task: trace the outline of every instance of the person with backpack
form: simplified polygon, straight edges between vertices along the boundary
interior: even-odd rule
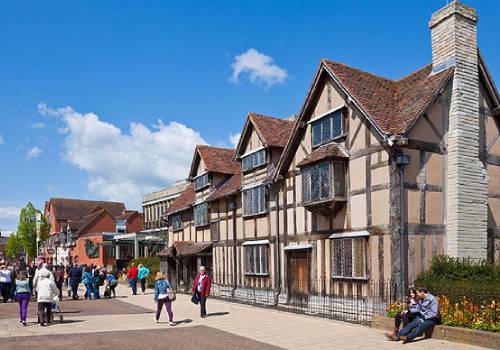
[[[150,272],[150,270],[142,264],[139,264],[138,273],[138,278],[140,282],[142,292],[143,296],[145,294],[147,277],[149,276]]]
[[[158,272],[155,277],[154,297],[154,301],[157,305],[155,320],[159,324],[159,320],[163,306],[164,304],[167,311],[169,319],[169,325],[174,326],[173,318],[172,303],[175,299],[175,294],[168,280],[166,280],[165,276],[162,272]]]

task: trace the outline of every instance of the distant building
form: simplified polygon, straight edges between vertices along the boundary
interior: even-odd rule
[[[186,180],[180,180],[173,183],[170,187],[145,195],[142,204],[144,216],[144,232],[152,234],[167,235],[168,229],[166,220],[162,219],[162,216],[166,211],[170,205],[180,194],[186,190],[189,184]]]
[[[4,253],[7,243],[8,237],[2,234],[1,230],[0,233],[0,260],[3,260],[4,258]]]
[[[82,263],[100,265],[111,267],[120,263],[122,265],[132,258],[140,256],[141,246],[146,246],[148,242],[140,242],[143,225],[142,214],[136,211],[126,210],[125,205],[119,202],[98,201],[62,198],[51,198],[45,205],[44,214],[51,227],[49,240],[43,250],[43,256],[47,261],[59,264]],[[127,235],[127,239],[123,240],[123,235]],[[143,253],[149,249],[142,249]]]

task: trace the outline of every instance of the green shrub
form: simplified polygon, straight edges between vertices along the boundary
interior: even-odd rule
[[[154,287],[155,282],[154,278],[155,278],[156,273],[160,271],[160,262],[158,257],[147,257],[145,258],[139,258],[133,259],[129,262],[128,266],[128,270],[130,268],[132,263],[135,263],[136,266],[140,265],[138,264],[142,264],[150,270],[150,273],[147,279],[147,286],[150,287]]]
[[[424,286],[428,289],[435,295],[446,295],[452,303],[459,302],[464,297],[469,298],[472,302],[480,304],[496,299],[500,296],[500,267],[486,262],[475,262],[465,259],[459,259],[446,256],[438,256],[433,259],[430,270],[422,273],[415,281],[415,286]]]

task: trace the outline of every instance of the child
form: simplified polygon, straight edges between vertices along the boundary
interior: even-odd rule
[[[28,306],[31,294],[31,290],[29,285],[30,283],[27,277],[26,272],[21,271],[18,275],[15,281],[15,286],[16,298],[19,303],[20,311],[20,322],[25,326],[27,325],[26,321],[27,313]]]

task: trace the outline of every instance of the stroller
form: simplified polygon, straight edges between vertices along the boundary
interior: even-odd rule
[[[59,317],[60,324],[61,323],[65,322],[64,321],[63,313],[62,312],[59,305],[60,303],[59,297],[57,296],[55,296],[53,300],[52,307],[51,305],[52,310],[52,314],[51,316],[53,322],[55,316]]]

